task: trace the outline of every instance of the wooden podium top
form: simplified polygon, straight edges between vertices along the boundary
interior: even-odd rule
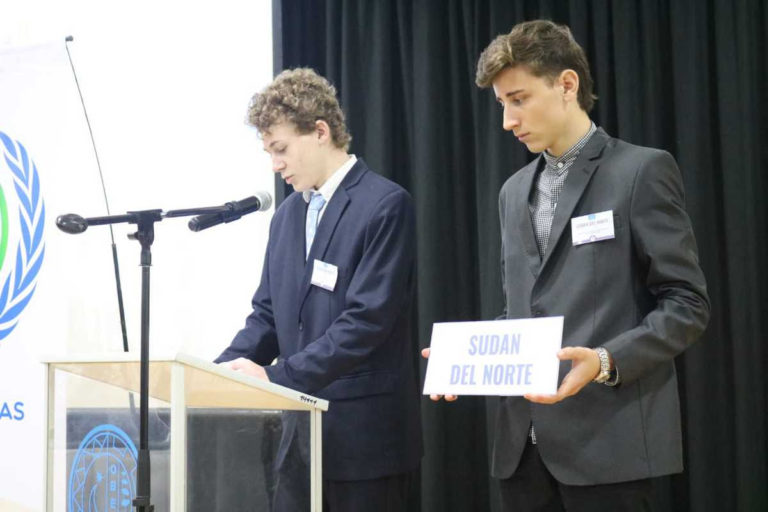
[[[174,354],[151,354],[149,365],[149,394],[154,398],[171,403],[172,370],[174,366],[183,370],[185,406],[190,407],[214,407],[225,408],[324,411],[328,410],[328,401],[246,375],[193,356],[181,352]],[[111,353],[70,354],[44,357],[40,361],[52,368],[134,392],[138,392],[140,379],[140,361],[138,352],[115,352]]]

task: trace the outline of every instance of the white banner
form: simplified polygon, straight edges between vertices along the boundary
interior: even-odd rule
[[[242,123],[251,94],[272,80],[270,2],[226,3],[209,9],[180,2],[164,4],[139,0],[126,10],[111,7],[105,12],[102,2],[79,0],[64,8],[56,2],[20,2],[0,17],[0,155],[0,458],[0,511],[42,511],[44,500],[45,435],[44,376],[39,354],[123,350],[108,229],[100,225],[78,235],[66,235],[54,227],[57,215],[73,212],[88,217],[108,214],[88,131],[63,38],[71,30],[76,39],[70,45],[101,157],[112,214],[151,208],[173,209],[215,205],[244,198],[261,189],[273,194],[273,173],[257,135]],[[271,213],[255,213],[237,222],[199,233],[189,232],[185,219],[168,219],[157,225],[153,248],[151,345],[157,351],[182,351],[211,359],[229,344],[250,309],[250,299],[258,283]],[[131,350],[138,351],[140,290],[139,243],[126,239],[136,226],[115,225]],[[37,45],[18,44],[32,37],[31,26],[56,35],[56,43]]]
[[[68,336],[75,328],[68,316],[72,309],[88,310],[72,278],[80,274],[78,260],[98,271],[109,271],[108,262],[96,257],[95,244],[109,244],[108,233],[97,233],[80,252],[62,248],[63,237],[55,235],[54,214],[70,199],[81,201],[84,207],[103,212],[98,200],[98,183],[83,174],[90,167],[82,115],[78,113],[77,95],[67,64],[63,41],[59,44],[0,50],[0,222],[0,396],[0,451],[5,462],[0,467],[0,507],[4,510],[40,510],[44,467],[44,368],[36,361],[40,344],[49,346],[64,345]],[[63,274],[70,289],[54,289],[55,274]],[[105,306],[113,304],[107,288],[97,285],[92,293],[104,293]],[[91,308],[97,326],[104,318]],[[70,304],[69,295],[76,299]]]

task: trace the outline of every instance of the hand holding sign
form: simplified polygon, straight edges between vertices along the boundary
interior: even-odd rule
[[[525,394],[524,397],[532,402],[546,404],[553,404],[578,393],[583,387],[591,382],[598,374],[600,370],[600,361],[594,349],[583,347],[567,347],[560,350],[557,355],[560,360],[572,360],[572,368],[566,376],[558,389],[556,394],[551,395],[537,394]]]
[[[446,396],[435,394],[431,394],[430,399],[434,401],[439,401],[442,397],[448,402],[457,400],[458,396],[454,395],[444,395]],[[430,355],[430,348],[424,348],[421,352],[422,357],[428,359]]]

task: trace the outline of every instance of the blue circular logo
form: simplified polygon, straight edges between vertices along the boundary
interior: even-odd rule
[[[7,337],[16,327],[20,316],[32,297],[36,286],[36,279],[44,259],[45,247],[43,241],[45,222],[45,206],[41,194],[40,182],[37,167],[22,144],[0,131],[0,171],[6,165],[10,173],[0,172],[0,341]],[[14,222],[18,227],[18,235],[16,229],[10,229],[11,213],[18,209],[18,218]],[[15,260],[6,258],[9,252],[12,257],[14,253],[8,250],[9,242],[16,245]],[[7,197],[3,186],[4,182],[9,189],[12,183],[15,197]]]
[[[121,429],[113,425],[106,424],[95,427],[85,436],[76,453],[71,467],[68,492],[68,510],[82,512],[94,512],[109,511],[130,512],[136,492],[137,450],[129,436]]]

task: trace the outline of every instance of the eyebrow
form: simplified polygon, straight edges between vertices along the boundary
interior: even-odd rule
[[[524,92],[524,89],[518,89],[513,91],[505,93],[504,96],[505,97],[509,97],[514,96],[522,92]],[[501,99],[499,98],[498,98],[496,99]]]
[[[265,147],[263,147],[263,151],[268,152],[276,144],[282,142],[282,141],[278,139],[279,140],[274,140]]]

